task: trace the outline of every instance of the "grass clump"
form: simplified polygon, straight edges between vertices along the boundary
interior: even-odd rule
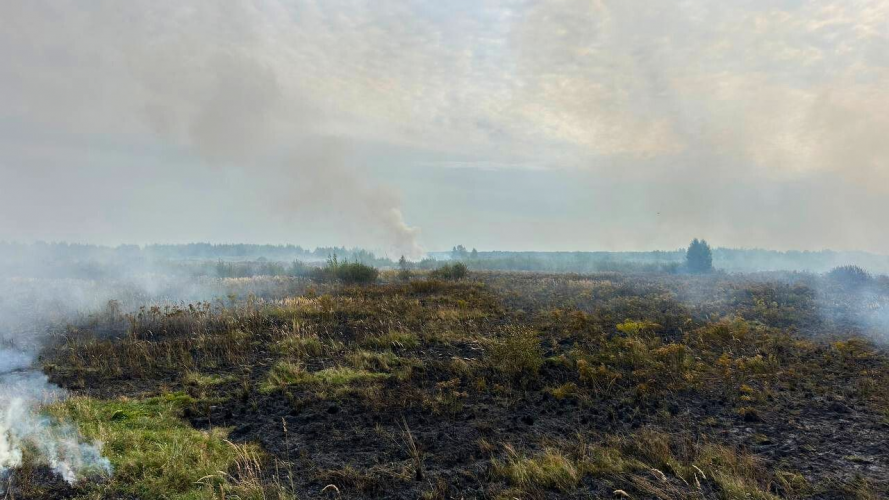
[[[323,345],[321,341],[317,336],[311,335],[288,334],[279,340],[277,344],[278,349],[282,354],[303,357],[316,357],[322,355],[323,351]]]
[[[515,327],[508,329],[503,339],[494,343],[490,349],[490,362],[494,370],[510,378],[523,378],[536,375],[544,362],[543,352],[540,344],[540,340],[537,332],[531,329]]]
[[[306,382],[310,377],[302,364],[284,360],[277,363],[271,368],[265,380],[260,388],[262,392],[269,392]]]
[[[558,450],[549,448],[539,455],[529,457],[518,453],[511,445],[506,445],[506,458],[502,460],[494,460],[492,464],[492,471],[495,477],[505,479],[512,485],[530,489],[541,488],[553,489],[564,492],[570,491],[578,485],[580,475],[574,462]]]
[[[374,352],[362,350],[358,350],[345,357],[352,367],[359,370],[364,370],[374,373],[381,373],[389,374],[402,381],[409,379],[414,369],[422,366],[423,362],[415,358],[411,358],[399,357],[391,351]]]
[[[418,335],[412,332],[408,331],[391,330],[386,333],[375,335],[371,335],[364,338],[360,343],[361,346],[367,348],[376,348],[380,349],[397,348],[409,349],[417,347],[420,342]]]
[[[259,480],[260,460],[257,449],[251,445],[236,445],[226,441],[227,431],[218,428],[208,431],[196,430],[179,418],[179,413],[191,400],[186,396],[177,394],[143,400],[99,400],[86,397],[75,397],[48,407],[47,411],[55,417],[74,422],[86,438],[103,443],[103,453],[111,462],[114,472],[109,482],[88,486],[91,496],[133,496],[144,499],[178,499],[185,500],[214,499],[222,495],[227,498],[267,498],[265,489]],[[249,477],[237,470],[246,471],[243,461],[246,456],[252,460]]]
[[[302,364],[286,361],[281,361],[272,367],[260,390],[266,393],[292,386],[304,385],[327,386],[345,386],[355,383],[364,383],[378,381],[388,378],[390,374],[374,372],[363,369],[358,369],[345,366],[339,366],[328,368],[314,372],[308,372]]]
[[[491,461],[491,470],[494,477],[506,480],[509,484],[532,496],[543,490],[554,490],[566,493],[574,491],[586,477],[594,478],[611,486],[645,498],[684,498],[690,485],[712,491],[715,498],[726,500],[754,499],[759,500],[777,500],[779,494],[793,496],[807,492],[808,487],[801,475],[784,472],[770,472],[753,456],[725,446],[691,441],[648,429],[644,429],[629,436],[610,436],[600,443],[588,443],[581,440],[551,444],[538,453],[527,454],[519,452],[509,445],[505,445],[505,457]]]
[[[224,376],[213,374],[206,374],[196,371],[192,371],[190,370],[185,373],[182,380],[183,384],[202,388],[211,387],[221,385],[235,380],[235,376],[229,375]]]
[[[321,370],[312,374],[312,381],[328,385],[346,385],[354,383],[378,381],[387,378],[389,374],[372,372],[366,370],[340,366]]]

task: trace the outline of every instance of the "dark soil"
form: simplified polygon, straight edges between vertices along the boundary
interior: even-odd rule
[[[352,385],[340,393],[313,385],[295,385],[279,390],[259,390],[272,367],[284,356],[273,345],[288,321],[270,313],[249,321],[253,336],[238,363],[214,362],[200,367],[200,348],[192,348],[199,370],[232,378],[211,388],[188,385],[175,367],[158,366],[143,373],[107,373],[69,362],[70,343],[45,353],[50,378],[63,387],[99,398],[140,397],[171,391],[187,391],[196,400],[182,415],[197,428],[228,427],[232,441],[258,443],[276,462],[265,471],[283,484],[292,484],[297,498],[492,498],[505,493],[540,498],[611,498],[620,489],[634,498],[709,498],[727,493],[709,482],[698,488],[679,475],[668,474],[661,496],[645,490],[640,479],[620,474],[585,474],[573,489],[514,484],[492,470],[492,459],[502,459],[505,444],[530,454],[583,436],[586,441],[604,443],[614,436],[631,439],[644,429],[699,443],[717,443],[754,456],[764,468],[761,489],[778,497],[828,498],[889,497],[889,409],[885,385],[889,380],[889,358],[880,346],[864,338],[851,355],[827,339],[858,337],[868,333],[855,324],[837,325],[837,317],[853,317],[857,304],[850,303],[835,314],[825,315],[809,285],[727,277],[561,276],[494,274],[475,277],[473,282],[431,285],[428,289],[400,284],[340,289],[333,294],[329,313],[300,312],[301,327],[333,346],[320,355],[296,355],[309,373],[348,363],[347,358],[367,337],[400,328],[418,333],[419,345],[367,350],[386,351],[416,364],[408,376]],[[618,359],[617,345],[629,335],[615,328],[627,319],[652,322],[652,345],[682,344],[687,347],[690,382],[665,382],[674,372],[651,365],[645,371]],[[491,360],[490,342],[500,342],[514,325],[538,331],[543,365],[529,372],[506,373]],[[620,374],[609,386],[588,385],[577,360],[582,358]],[[710,332],[731,321],[745,321],[754,333],[704,344]],[[68,498],[76,492],[39,470],[47,491],[41,498]],[[776,474],[801,474],[806,484],[794,490],[773,479]],[[574,383],[579,395],[557,398],[553,388]],[[150,341],[161,343],[189,331],[155,332]],[[419,468],[408,449],[408,431],[422,454]],[[755,370],[742,364],[760,355],[769,367]],[[730,362],[725,369],[717,368],[727,355]],[[455,360],[473,367],[462,372]]]

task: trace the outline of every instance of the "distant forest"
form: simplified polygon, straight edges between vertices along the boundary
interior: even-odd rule
[[[496,251],[474,251],[458,246],[448,252],[431,253],[430,257],[440,260],[461,260],[471,269],[533,271],[560,273],[585,273],[615,271],[638,272],[681,272],[685,261],[686,250],[635,252],[522,252]],[[856,265],[876,274],[889,273],[889,256],[864,252],[812,251],[780,251],[760,249],[713,248],[713,265],[718,271],[735,272],[795,271],[822,273],[839,266]]]
[[[263,275],[290,276],[307,275],[311,269],[324,263],[328,257],[335,255],[342,261],[358,262],[380,268],[393,267],[393,262],[387,258],[380,258],[363,248],[321,247],[309,249],[294,245],[226,244],[197,243],[179,244],[123,245],[112,247],[99,245],[37,242],[29,244],[0,242],[0,276],[100,279],[139,274],[157,274],[191,276],[244,277]]]
[[[218,244],[205,243],[108,246],[60,243],[33,243],[29,244],[0,242],[0,276],[96,279],[147,273],[193,276],[244,277],[263,275],[284,276],[303,276],[335,254],[340,261],[357,262],[383,269],[399,267],[395,261],[360,248],[332,247],[306,248],[296,245]],[[475,251],[459,245],[446,252],[431,252],[424,260],[405,264],[411,269],[435,269],[447,261],[461,261],[471,270],[499,270],[561,273],[628,272],[682,273],[686,249],[642,252],[539,252]],[[889,274],[889,256],[863,252],[811,251],[779,251],[759,249],[713,248],[713,266],[718,270],[729,272],[795,271],[822,273],[842,265],[856,265],[874,274]]]

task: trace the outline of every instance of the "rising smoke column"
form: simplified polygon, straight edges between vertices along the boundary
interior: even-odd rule
[[[199,23],[220,15],[233,24],[233,40],[227,44],[210,43],[221,27],[205,26],[207,38],[196,38],[187,25],[166,24],[153,17],[153,30],[163,31],[163,37],[145,33],[145,39],[123,50],[139,91],[134,94],[134,103],[144,121],[158,137],[191,151],[217,172],[234,171],[256,183],[253,192],[270,192],[275,196],[261,196],[268,214],[279,217],[281,209],[292,211],[291,223],[297,227],[306,220],[323,219],[329,226],[343,228],[338,240],[355,246],[384,247],[386,251],[419,259],[423,251],[418,241],[419,229],[406,224],[398,195],[369,178],[359,159],[347,154],[351,147],[348,139],[338,133],[327,113],[316,104],[298,75],[293,72],[294,55],[278,49],[268,37],[270,28],[261,14],[242,4],[234,3],[229,8],[207,4],[185,15]],[[175,81],[164,77],[176,73]]]

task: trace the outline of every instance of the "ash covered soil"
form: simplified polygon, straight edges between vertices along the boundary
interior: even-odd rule
[[[603,274],[584,276],[478,272],[464,281],[440,281],[423,277],[366,286],[309,285],[302,295],[279,300],[250,299],[231,306],[204,304],[123,314],[112,307],[58,333],[41,358],[46,374],[76,396],[47,410],[53,415],[73,421],[87,438],[100,440],[116,471],[111,477],[86,478],[69,487],[37,463],[12,472],[14,498],[676,498],[883,498],[889,495],[889,358],[878,338],[886,333],[879,321],[889,293],[886,282],[873,282],[865,293],[851,285],[798,275],[694,276]]]

